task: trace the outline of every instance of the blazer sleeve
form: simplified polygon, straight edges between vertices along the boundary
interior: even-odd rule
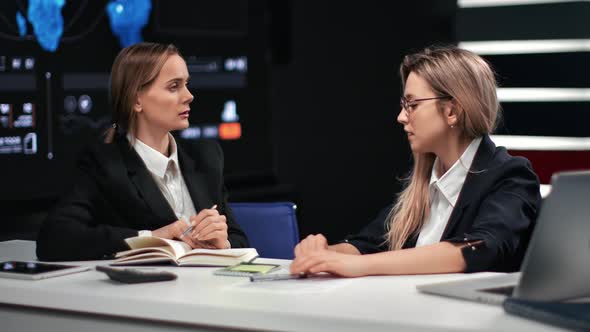
[[[499,271],[511,271],[518,270],[534,225],[541,199],[539,189],[539,181],[532,169],[529,162],[524,159],[517,158],[518,162],[510,167],[480,204],[476,217],[469,232],[445,240],[451,242],[458,242],[466,244],[461,250],[466,263],[466,272],[477,272],[486,270]]]
[[[224,184],[223,168],[224,162],[224,155],[220,145],[216,143],[217,152],[220,157],[220,168],[221,174],[219,174],[221,179],[220,183],[219,192],[221,192],[222,200],[220,212],[226,216],[226,222],[228,227],[227,231],[228,235],[228,240],[230,243],[231,248],[244,248],[249,247],[249,242],[246,235],[236,221],[232,210],[228,203],[228,191]]]
[[[368,254],[380,252],[388,250],[388,247],[384,237],[387,233],[387,217],[393,205],[389,205],[381,210],[375,219],[361,230],[359,233],[353,235],[349,235],[342,241],[339,243],[348,243],[356,247],[361,254]]]
[[[76,180],[74,186],[57,204],[45,220],[38,234],[36,251],[38,259],[51,261],[58,260],[92,260],[108,258],[115,252],[128,249],[124,239],[138,234],[137,230],[109,225],[98,220],[99,202],[103,201],[97,182],[97,174],[96,161],[91,151],[86,149],[78,163]],[[108,206],[101,204],[102,208],[108,208]]]

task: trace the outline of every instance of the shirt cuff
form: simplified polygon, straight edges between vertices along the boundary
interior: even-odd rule
[[[152,231],[148,230],[142,230],[138,231],[138,236],[141,237],[147,237],[152,236]]]

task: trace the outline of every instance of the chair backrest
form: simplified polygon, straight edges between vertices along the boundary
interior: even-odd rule
[[[246,234],[250,242],[250,246],[256,248],[261,257],[268,258],[293,259],[294,255],[293,252],[294,248],[299,241],[299,233],[296,215],[296,204],[289,202],[283,202],[261,203],[230,203],[236,221],[241,227]]]

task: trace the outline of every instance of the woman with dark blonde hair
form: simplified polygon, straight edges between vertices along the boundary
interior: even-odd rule
[[[186,64],[175,46],[152,43],[139,43],[122,50],[115,59],[111,72],[110,87],[113,126],[107,132],[105,142],[95,145],[84,151],[79,161],[77,179],[73,188],[57,205],[44,222],[37,239],[37,257],[42,260],[83,260],[107,258],[118,251],[128,249],[123,239],[134,236],[152,235],[164,238],[181,240],[193,247],[217,248],[248,247],[248,242],[245,235],[233,219],[233,215],[228,205],[223,182],[223,154],[218,144],[212,141],[200,141],[182,149],[169,132],[187,128],[189,124],[190,104],[194,98],[187,88],[189,76]],[[191,232],[185,232],[190,226],[195,227]]]
[[[375,220],[358,234],[349,236],[340,243],[331,246],[321,234],[309,236],[298,244],[295,250],[295,259],[291,266],[292,273],[309,273],[328,272],[343,276],[386,275],[518,270],[528,243],[540,203],[539,182],[527,159],[510,156],[504,147],[496,147],[488,135],[494,130],[500,110],[496,92],[497,87],[494,73],[487,62],[476,54],[454,47],[428,48],[405,57],[400,67],[404,93],[400,101],[401,110],[397,119],[406,133],[414,158],[414,166],[403,191],[398,195],[394,204],[384,209]]]

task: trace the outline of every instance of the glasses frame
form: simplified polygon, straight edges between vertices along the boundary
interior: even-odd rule
[[[422,98],[409,100],[403,96],[400,99],[400,106],[407,116],[413,112],[409,110],[409,107],[414,106],[412,103],[430,100],[450,99],[454,98],[452,96],[448,95],[444,95],[442,96],[432,97],[426,98]]]

